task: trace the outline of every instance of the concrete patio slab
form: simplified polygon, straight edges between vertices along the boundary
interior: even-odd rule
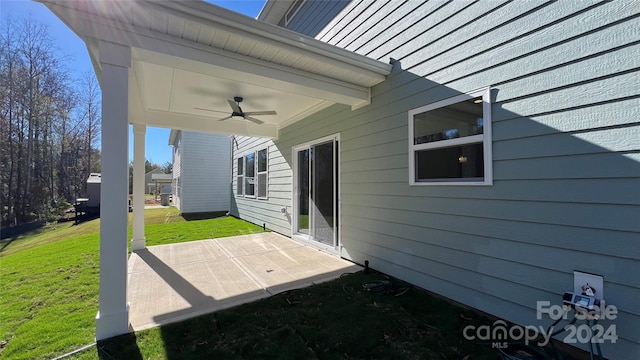
[[[137,331],[182,320],[264,298],[280,292],[303,287],[337,278],[342,273],[359,271],[362,267],[273,232],[149,247],[131,254],[128,265],[128,300],[130,304],[129,318],[132,328]]]

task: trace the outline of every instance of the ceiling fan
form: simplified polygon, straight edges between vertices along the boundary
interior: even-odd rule
[[[251,121],[257,124],[261,124],[265,122],[251,116],[254,115],[277,115],[277,111],[263,111],[245,112],[241,109],[240,104],[243,100],[243,97],[237,96],[232,100],[228,100],[229,105],[232,109],[232,113],[228,116],[218,120],[218,121],[222,121],[227,120],[233,118],[240,118]],[[210,109],[202,108],[195,108],[195,109],[208,111],[221,112],[219,111]]]

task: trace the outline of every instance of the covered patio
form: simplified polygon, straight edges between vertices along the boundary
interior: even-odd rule
[[[143,274],[128,271],[127,217],[128,199],[128,148],[129,126],[133,125],[134,148],[133,171],[133,236],[131,247],[135,251],[134,259],[147,260],[172,274],[170,266],[146,247],[144,228],[145,158],[146,126],[277,139],[280,129],[335,104],[340,104],[356,109],[371,102],[371,87],[384,81],[391,71],[391,65],[359,55],[271,24],[265,23],[202,1],[90,1],[36,0],[43,3],[85,42],[102,90],[101,156],[102,178],[99,311],[96,317],[96,339],[101,340],[130,331],[130,306],[138,306],[127,298],[144,286],[134,280]],[[189,291],[203,300],[218,293],[203,291],[197,286]],[[273,284],[255,287],[255,296],[264,295]],[[242,98],[242,112],[237,112],[235,98]],[[244,116],[244,112],[260,115],[257,121]],[[218,281],[226,275],[217,272],[209,279]],[[187,255],[179,255],[180,261],[190,261]],[[173,280],[191,278],[171,275]]]
[[[261,299],[285,291],[299,288],[334,279],[342,274],[359,271],[361,267],[273,232],[164,245],[152,246],[131,254],[128,264],[128,298],[130,303],[129,318],[133,330],[137,331],[186,319]]]

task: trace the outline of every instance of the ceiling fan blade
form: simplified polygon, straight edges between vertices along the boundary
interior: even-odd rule
[[[255,111],[253,112],[246,112],[243,114],[248,115],[277,115],[277,112],[275,111]]]
[[[232,116],[228,116],[220,119],[218,119],[218,121],[222,121],[226,120],[231,119]]]
[[[194,109],[199,110],[214,112],[223,113],[228,114],[228,111],[221,111],[210,109],[204,108],[194,107]]]
[[[236,103],[232,100],[228,100],[228,102],[233,111],[234,112],[238,113],[242,113],[242,111],[238,104]]]
[[[253,122],[257,124],[262,124],[265,122],[260,120],[249,116],[245,116],[245,119]]]

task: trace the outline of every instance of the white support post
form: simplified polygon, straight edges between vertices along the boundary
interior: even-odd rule
[[[105,42],[101,42],[99,46],[100,63],[102,68],[101,85],[102,94],[101,155],[101,197],[100,214],[101,218],[100,233],[100,274],[99,309],[96,319],[96,339],[101,340],[129,332],[129,322],[127,296],[127,273],[128,251],[127,247],[128,193],[128,79],[128,72],[131,65],[131,48]]]
[[[133,235],[131,247],[133,251],[142,250],[146,248],[144,228],[144,221],[145,173],[145,145],[146,125],[142,124],[133,124],[134,140],[134,150],[133,173]]]

